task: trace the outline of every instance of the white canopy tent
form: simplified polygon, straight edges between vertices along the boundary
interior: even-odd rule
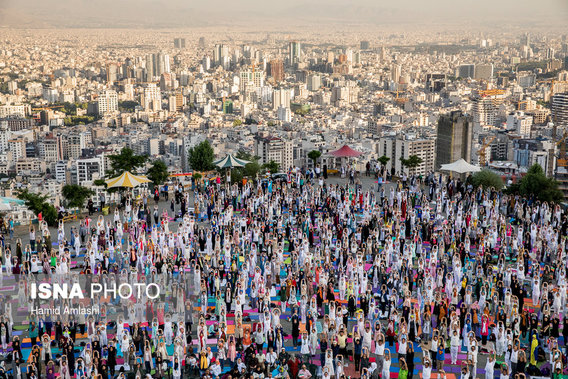
[[[465,161],[464,159],[460,158],[460,159],[452,163],[442,165],[440,170],[453,172],[461,174],[466,173],[477,172],[481,171],[481,167],[473,165]]]

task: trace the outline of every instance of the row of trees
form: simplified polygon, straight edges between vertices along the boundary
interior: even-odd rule
[[[231,169],[231,180],[234,182],[242,181],[243,178],[255,178],[258,173],[262,173],[269,172],[274,173],[279,171],[279,164],[273,161],[261,165],[259,162],[260,157],[251,154],[243,150],[241,150],[236,153],[236,158],[237,158],[251,162],[242,167]],[[188,161],[193,170],[198,171],[208,171],[215,170],[216,168],[213,163],[214,161],[214,152],[208,140],[205,140],[188,151]],[[226,169],[216,169],[223,175],[227,174]]]
[[[419,166],[423,161],[423,159],[416,155],[412,155],[407,158],[401,157],[400,156],[401,165],[410,170],[412,170]],[[383,167],[384,168],[390,160],[390,158],[384,155],[377,159],[378,161]]]
[[[124,148],[117,154],[109,155],[110,166],[105,179],[96,180],[94,185],[106,186],[105,180],[119,175],[126,171],[136,174],[148,161],[148,156],[135,154],[131,148]],[[25,190],[19,193],[18,197],[25,201],[26,206],[37,215],[41,214],[43,219],[51,225],[56,226],[58,213],[55,207],[47,201],[47,196],[35,194]],[[189,150],[189,164],[196,171],[209,171],[215,169],[214,162],[214,151],[207,140]],[[261,166],[258,162],[259,157],[254,157],[240,150],[236,157],[252,162],[241,168],[233,169],[232,174],[233,180],[238,181],[245,177],[256,177],[257,173],[263,171],[277,172],[279,168],[277,163],[271,162]],[[65,200],[65,205],[69,208],[82,208],[88,199],[95,194],[94,190],[78,185],[65,185],[62,189],[62,196]],[[161,160],[155,160],[147,171],[146,175],[154,185],[162,185],[168,180],[169,174],[166,164]],[[121,190],[113,188],[106,191],[111,192]]]
[[[563,200],[563,194],[559,187],[558,182],[553,178],[547,177],[542,167],[538,164],[534,164],[518,182],[508,185],[504,192],[511,195],[519,195],[532,200],[538,200],[543,202],[558,203]],[[493,188],[500,191],[504,186],[504,182],[500,176],[489,170],[483,170],[471,176],[468,180],[474,187]]]
[[[129,148],[123,148],[120,153],[109,156],[110,164],[110,169],[107,173],[107,179],[117,176],[126,171],[136,174],[148,161],[148,156],[134,154],[133,150]],[[18,198],[25,200],[25,205],[37,215],[41,215],[44,220],[50,225],[56,226],[58,213],[55,207],[47,201],[47,196],[35,194],[25,190],[18,193]],[[96,193],[93,190],[79,185],[65,185],[62,189],[62,196],[65,200],[65,205],[69,208],[83,208],[87,200]],[[155,160],[147,172],[147,177],[156,185],[160,185],[166,182],[169,176],[166,164],[160,160]],[[104,179],[95,180],[95,185],[106,186]],[[118,189],[106,189],[110,192],[116,191]]]
[[[504,192],[511,194],[548,202],[561,202],[564,194],[559,190],[557,181],[546,176],[541,166],[534,164],[519,182],[511,185]],[[107,174],[108,179],[119,175],[126,171],[136,174],[148,162],[148,157],[144,155],[137,155],[131,148],[123,148],[120,153],[109,156],[110,164],[110,169]],[[237,153],[235,157],[251,162],[240,168],[232,168],[231,173],[232,181],[237,182],[246,177],[255,178],[258,173],[270,172],[274,173],[279,171],[279,165],[274,161],[261,165],[258,157],[242,150]],[[41,214],[44,219],[51,225],[55,225],[57,221],[57,211],[54,206],[47,202],[47,196],[34,194],[24,190],[19,193],[18,197],[25,201],[26,206],[37,215]],[[215,169],[214,162],[214,152],[209,142],[205,140],[188,151],[188,162],[194,171],[210,171]],[[66,202],[67,207],[76,208],[82,208],[87,200],[95,194],[93,190],[77,185],[65,185],[62,190],[62,195]],[[499,191],[505,186],[501,177],[489,170],[483,170],[467,178],[474,187],[494,188]],[[147,171],[147,177],[156,185],[161,185],[168,180],[169,174],[166,164],[160,160],[155,160]],[[422,159],[415,154],[407,158],[400,158],[401,164],[411,170],[417,167],[422,163]],[[308,154],[315,166],[322,153],[317,150],[311,150]],[[384,168],[390,160],[390,157],[382,156],[377,160]],[[96,185],[106,186],[103,179],[95,181]],[[218,169],[221,174],[226,175],[225,169]],[[199,179],[200,175],[197,173],[194,178]],[[111,192],[117,189],[106,189]]]

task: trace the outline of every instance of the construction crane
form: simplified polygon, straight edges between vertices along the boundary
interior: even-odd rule
[[[479,90],[478,93],[480,97],[484,97],[493,96],[503,95],[505,92],[505,90],[499,89],[488,89],[484,90]]]
[[[549,94],[550,99],[554,94],[554,85],[557,84],[564,84],[564,85],[568,84],[568,81],[561,81],[554,78],[550,78],[552,79],[549,79],[538,81],[538,83],[549,83],[550,87]]]
[[[404,104],[407,100],[407,99],[403,97],[399,97],[399,89],[397,84],[397,86],[395,102],[400,105]]]
[[[482,146],[478,151],[479,163],[483,167],[486,163],[486,150],[494,140],[497,137],[493,136],[489,136],[491,137],[486,137]]]
[[[64,105],[49,105],[51,106],[36,107],[32,108],[32,112],[42,111],[45,110],[56,110],[60,109],[64,107]]]
[[[524,110],[522,109],[521,109],[523,104],[527,104],[529,102],[525,100],[526,101],[519,101],[517,104],[517,110]]]

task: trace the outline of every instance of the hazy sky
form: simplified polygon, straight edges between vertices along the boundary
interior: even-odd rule
[[[219,24],[227,26],[234,25],[243,26],[266,25],[279,26],[342,23],[358,23],[372,25],[393,25],[438,23],[455,24],[466,22],[485,26],[507,24],[525,25],[534,24],[568,29],[568,0],[306,0],[112,0],[0,0],[0,26],[11,27],[171,27],[212,26]]]

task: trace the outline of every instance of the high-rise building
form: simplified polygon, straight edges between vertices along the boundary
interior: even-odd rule
[[[14,161],[16,161],[21,158],[25,158],[26,156],[26,140],[22,137],[16,137],[18,138],[9,139],[8,142],[8,151],[12,152],[12,157]]]
[[[200,37],[199,40],[198,44],[200,48],[204,48],[206,43],[205,39],[204,37]]]
[[[272,109],[274,110],[278,110],[281,106],[286,108],[290,108],[291,95],[291,91],[288,89],[278,89],[273,91],[272,96]]]
[[[445,74],[439,74],[435,73],[433,74],[427,74],[426,77],[427,88],[432,92],[439,92],[446,87],[447,81],[447,75]]]
[[[160,80],[159,85],[160,83],[160,89],[163,91],[168,91],[174,88],[175,82],[175,74],[171,73],[162,73],[160,76]]]
[[[531,130],[533,122],[533,117],[522,112],[523,111],[518,111],[508,115],[507,120],[507,130],[514,130],[518,134],[524,137],[530,137]]]
[[[245,69],[240,71],[240,91],[244,91],[248,85],[252,86],[254,90],[264,86],[264,80],[265,74],[263,70],[259,70],[252,68],[254,69]]]
[[[546,59],[554,59],[555,57],[555,49],[551,47],[547,48]]]
[[[185,38],[175,38],[174,41],[174,48],[178,48],[178,49],[187,47],[186,46],[186,42]]]
[[[225,61],[225,60],[229,59],[229,47],[223,44],[216,44],[213,52],[214,64],[218,66],[219,65],[224,65]]]
[[[152,81],[163,73],[170,73],[170,60],[169,55],[161,53],[155,54],[147,54],[146,59],[145,66],[146,64],[147,81]]]
[[[459,66],[457,72],[457,76],[461,78],[473,78],[475,73],[475,65],[471,64],[465,64]]]
[[[168,108],[169,112],[176,112],[177,108],[177,99],[175,95],[170,95],[168,98]]]
[[[278,83],[284,80],[284,67],[283,63],[281,59],[276,59],[271,61],[270,62],[270,74],[273,79]]]
[[[260,157],[259,163],[264,164],[268,163],[272,161],[278,163],[281,171],[286,171],[293,166],[293,156],[292,141],[286,141],[280,138],[272,136],[262,137],[264,136],[255,136],[255,155]]]
[[[551,109],[552,107],[552,118],[556,128],[560,126],[561,127],[568,127],[568,92],[566,93],[557,94],[552,97]]]
[[[483,80],[490,81],[493,76],[493,64],[477,64],[475,65],[474,74],[474,79],[479,80]]]
[[[209,56],[204,56],[202,63],[203,68],[206,72],[207,71],[211,68],[211,60]]]
[[[419,166],[412,170],[412,174],[425,175],[429,172],[434,171],[435,155],[436,150],[435,147],[435,138],[418,138],[407,135],[402,134],[395,136],[387,136],[381,137],[377,146],[377,156],[386,156],[390,158],[386,165],[386,169],[390,171],[394,168],[395,172],[399,173],[404,172],[409,173],[409,170],[402,165],[401,158],[407,159],[413,155],[418,156],[422,161]]]
[[[369,41],[360,41],[360,49],[363,50],[367,50],[370,48],[370,44]]]
[[[104,159],[104,155],[102,154],[94,157],[78,159],[76,162],[77,170],[77,184],[82,185],[86,182],[89,182],[96,179],[103,178],[105,174]]]
[[[68,162],[64,161],[60,161],[55,164],[55,177],[57,182],[62,183],[67,183],[68,181],[68,175],[70,172],[70,166]]]
[[[521,46],[530,46],[530,35],[529,33],[525,33],[522,37],[521,35],[520,42]]]
[[[100,94],[97,99],[97,113],[102,116],[113,113],[118,112],[118,99],[117,92],[113,90],[106,90]]]
[[[393,64],[391,68],[391,80],[395,82],[396,83],[398,83],[400,79],[402,71],[402,69],[401,65],[397,64]]]
[[[317,91],[321,86],[321,76],[316,74],[313,74],[308,76],[307,81],[307,89],[311,91]]]
[[[291,41],[289,44],[289,61],[290,65],[292,65],[301,61],[301,46],[300,42],[296,41]]]
[[[439,169],[442,164],[452,163],[461,158],[470,163],[471,158],[473,131],[473,121],[471,116],[464,114],[460,111],[454,111],[449,114],[441,115],[438,122],[437,135],[436,158],[436,168]]]
[[[142,100],[142,105],[146,111],[157,111],[161,110],[161,92],[159,87],[157,87],[156,83],[147,83],[144,89]]]
[[[277,116],[278,120],[286,122],[291,122],[291,109],[283,106],[280,106],[277,111]]]
[[[63,158],[63,154],[61,146],[61,139],[56,137],[57,136],[49,135],[41,139],[39,146],[39,157],[48,162],[56,162]]]
[[[523,88],[528,88],[532,87],[536,85],[536,75],[533,73],[523,72],[525,73],[518,73],[517,76],[517,81],[519,85]]]
[[[176,111],[179,112],[183,111],[183,107],[185,106],[186,102],[186,98],[184,97],[182,92],[177,92],[175,96],[176,98]]]
[[[472,106],[473,120],[475,127],[497,126],[499,109],[505,100],[506,98],[506,93],[502,90],[487,90],[483,91],[477,91],[474,96]]]
[[[9,117],[20,117],[24,118],[25,117],[29,114],[31,113],[31,107],[28,103],[24,105],[1,105],[0,108],[0,118]]]
[[[119,73],[119,68],[117,64],[111,63],[110,63],[106,65],[106,79],[107,83],[117,82]]]
[[[223,103],[223,113],[226,114],[232,114],[234,110],[233,103],[231,100],[225,100]]]

